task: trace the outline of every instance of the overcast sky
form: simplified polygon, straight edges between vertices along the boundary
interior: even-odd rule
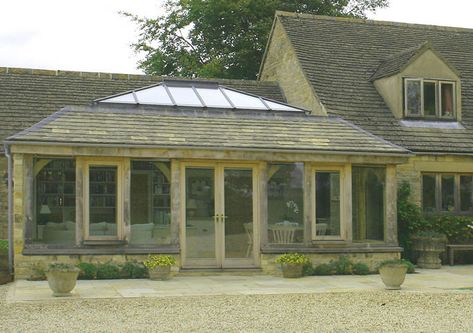
[[[122,11],[153,17],[162,11],[159,5],[162,0],[82,0],[78,1],[64,0],[0,0],[1,7],[0,32],[0,66],[89,71],[128,73],[141,73],[135,68],[139,58],[131,49],[130,44],[137,39],[138,32],[135,24],[117,12]],[[368,16],[372,19],[473,28],[472,10],[473,0],[391,0],[390,7]]]

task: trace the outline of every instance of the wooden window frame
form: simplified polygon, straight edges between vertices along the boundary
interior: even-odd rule
[[[345,241],[347,233],[347,220],[344,213],[345,211],[346,200],[345,200],[347,192],[345,166],[343,165],[334,165],[320,166],[318,165],[311,168],[311,206],[311,210],[312,240],[317,241]],[[340,215],[340,235],[331,235],[323,236],[317,235],[316,226],[316,192],[317,194],[316,185],[316,172],[338,172],[340,179],[339,183]]]
[[[84,171],[83,182],[84,186],[83,199],[83,214],[84,218],[83,225],[83,229],[84,241],[120,241],[124,239],[124,216],[123,212],[124,208],[124,177],[124,164],[122,160],[109,160],[91,159],[84,162]],[[116,215],[117,235],[111,236],[91,236],[89,228],[90,226],[90,206],[89,198],[90,190],[89,175],[90,167],[103,167],[110,166],[117,168],[117,174],[116,211]]]
[[[457,118],[456,91],[456,82],[454,81],[442,79],[425,78],[411,77],[407,77],[403,79],[404,117],[409,118],[421,118],[431,120],[454,120]],[[419,115],[410,114],[408,110],[408,103],[407,86],[409,81],[416,81],[420,82],[421,88],[420,86],[421,94],[420,96],[421,100],[421,109]],[[435,83],[435,116],[425,116],[424,89],[424,82],[428,82]],[[441,90],[442,84],[447,84],[452,85],[452,89],[453,97],[452,95],[453,109],[452,116],[442,116],[442,110]]]

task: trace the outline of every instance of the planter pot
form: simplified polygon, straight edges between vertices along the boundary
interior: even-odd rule
[[[301,278],[303,275],[303,264],[298,264],[282,263],[281,266],[284,279],[285,278]]]
[[[77,278],[80,270],[66,271],[56,271],[52,270],[47,272],[46,274],[49,286],[53,292],[53,296],[58,297],[67,297],[72,295],[71,292],[74,288],[76,284]]]
[[[441,268],[441,261],[439,257],[440,254],[445,251],[447,239],[445,235],[440,236],[435,235],[433,236],[412,236],[413,245],[413,249],[419,253],[419,257],[417,261],[417,266],[420,268],[437,269]]]
[[[400,264],[391,264],[389,265],[385,265],[379,268],[379,272],[382,280],[385,285],[386,289],[391,290],[397,290],[401,289],[401,286],[405,279],[406,274],[408,269],[406,265]]]
[[[169,280],[171,277],[171,266],[158,266],[152,269],[149,269],[149,276],[151,280],[162,280],[160,281]]]

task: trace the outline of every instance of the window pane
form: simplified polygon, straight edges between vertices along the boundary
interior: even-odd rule
[[[219,89],[200,88],[196,88],[198,93],[204,101],[207,107],[216,107],[231,108],[231,106],[225,97]]]
[[[147,245],[160,244],[170,244],[171,240],[170,233],[171,209],[170,182],[170,163],[161,161],[132,161],[131,166],[131,188],[130,192],[131,216],[130,244],[138,245],[141,244]]]
[[[224,88],[225,93],[232,102],[235,107],[241,109],[261,109],[265,110],[267,109],[265,105],[261,102],[261,100],[257,97],[252,96]]]
[[[473,209],[473,177],[471,176],[460,176],[460,207],[461,211],[472,211]]]
[[[427,212],[431,212],[436,210],[436,179],[435,175],[423,175],[422,178],[422,204],[423,210]]]
[[[37,174],[35,178],[35,215],[31,232],[31,237],[34,242],[38,242],[50,244],[75,244],[75,192],[75,161],[71,159],[34,159],[34,169]]]
[[[435,82],[424,82],[424,115],[427,116],[436,116],[436,86]]]
[[[316,236],[340,236],[340,177],[339,172],[316,172]]]
[[[447,83],[441,83],[441,116],[444,117],[453,117],[454,112],[453,105],[453,84]]]
[[[417,80],[406,80],[405,83],[407,86],[406,92],[407,94],[406,98],[407,100],[407,114],[410,115],[421,116],[421,81]]]
[[[191,87],[171,87],[173,86],[169,87],[168,88],[175,101],[177,105],[192,106],[202,107],[202,104],[197,96]]]
[[[165,105],[172,105],[172,102],[163,85],[136,91],[135,94],[140,104],[144,104]]]
[[[385,196],[385,168],[365,167],[353,167],[352,172],[352,185],[353,191],[352,195],[353,205],[353,240],[363,241],[366,240],[384,240],[384,224],[385,210],[384,206]]]
[[[113,236],[117,236],[117,166],[89,166],[89,236],[103,236],[108,237]]]
[[[454,176],[452,175],[442,175],[441,178],[442,193],[441,194],[442,201],[441,205],[441,209],[444,211],[453,211],[455,207],[454,202]]]
[[[303,163],[292,163],[290,164],[269,164],[268,197],[268,229],[269,241],[273,243],[296,243],[303,242],[303,171],[304,167]]]

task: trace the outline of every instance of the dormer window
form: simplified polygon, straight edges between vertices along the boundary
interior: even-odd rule
[[[404,102],[405,116],[408,117],[430,118],[453,119],[455,116],[455,82],[442,80],[417,78],[406,78],[404,81]]]

